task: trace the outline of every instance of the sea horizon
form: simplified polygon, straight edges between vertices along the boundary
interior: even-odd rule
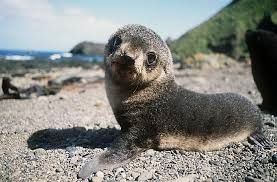
[[[75,55],[71,53],[68,51],[46,50],[37,50],[25,49],[27,50],[21,49],[5,49],[0,48],[0,58],[7,60],[16,61],[22,61],[39,60],[58,61],[73,60],[86,61],[90,62],[95,61],[99,62],[103,61],[103,55],[81,55],[79,54]]]

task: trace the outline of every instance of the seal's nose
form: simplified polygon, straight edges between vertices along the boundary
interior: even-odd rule
[[[112,64],[128,65],[134,65],[135,61],[134,59],[126,54],[122,54],[124,55],[114,55],[114,57],[111,62],[112,62]]]

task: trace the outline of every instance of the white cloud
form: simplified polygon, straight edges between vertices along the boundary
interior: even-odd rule
[[[13,29],[15,24],[20,25],[20,30],[17,32],[22,36],[29,36],[29,43],[25,43],[31,45],[32,49],[64,49],[68,50],[73,46],[80,41],[87,40],[102,42],[106,42],[111,33],[115,31],[119,26],[118,24],[95,17],[92,13],[79,8],[65,7],[61,9],[58,9],[52,5],[49,1],[45,0],[0,0],[0,13],[1,21],[5,21],[7,25],[12,26],[5,28]],[[12,31],[10,32],[16,33],[16,31]],[[19,41],[23,41],[24,37],[22,40],[16,40]],[[19,37],[17,35],[12,37]]]

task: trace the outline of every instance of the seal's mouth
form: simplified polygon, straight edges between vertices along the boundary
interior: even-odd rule
[[[112,77],[115,81],[122,82],[127,83],[125,82],[130,82],[134,81],[137,77],[138,74],[137,73],[135,65],[135,60],[129,56],[125,55],[121,56],[113,56],[111,59],[110,63],[111,67],[111,71]]]
[[[130,67],[134,66],[135,62],[135,60],[129,56],[125,55],[121,56],[116,55],[118,56],[114,56],[111,60],[111,64],[113,65],[117,65],[126,67]]]

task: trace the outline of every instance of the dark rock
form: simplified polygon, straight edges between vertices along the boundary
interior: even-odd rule
[[[80,77],[78,77],[70,75],[65,75],[67,76],[62,76],[55,79],[51,80],[48,81],[48,86],[54,87],[55,86],[62,86],[71,84],[81,82],[82,78]]]
[[[72,49],[71,49],[70,53],[75,54],[92,55],[104,55],[104,51],[105,45],[103,44],[96,43],[85,41],[83,42],[82,42],[78,44]]]
[[[245,178],[245,182],[263,182],[263,180],[255,178],[250,176],[246,176]]]
[[[210,159],[209,164],[213,165],[217,165],[216,166],[220,164],[220,162],[218,161],[211,160]]]
[[[272,162],[277,164],[277,153],[276,153],[272,155]]]
[[[259,161],[263,164],[267,164],[268,163],[268,159],[266,158],[264,158]]]
[[[272,121],[267,121],[269,122],[266,122],[263,124],[271,127],[275,127],[275,123]]]
[[[58,173],[63,171],[63,169],[61,168],[57,168],[55,171]]]
[[[66,147],[66,151],[69,153],[69,157],[73,157],[74,156],[78,153],[78,149],[75,147],[73,147],[69,146],[71,147]]]

